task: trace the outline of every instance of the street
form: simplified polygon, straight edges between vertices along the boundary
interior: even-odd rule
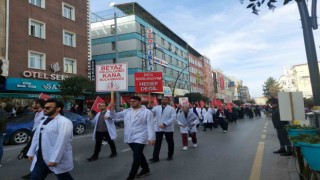
[[[288,157],[282,157],[271,152],[279,148],[277,137],[270,118],[261,117],[261,118],[248,119],[238,120],[237,124],[229,124],[229,130],[226,134],[219,128],[203,132],[201,126],[198,130],[197,136],[198,140],[198,148],[193,148],[190,140],[189,143],[189,148],[186,152],[182,150],[181,136],[178,127],[175,128],[175,149],[174,158],[171,162],[166,160],[167,154],[167,146],[164,138],[162,145],[159,163],[149,164],[151,174],[143,179],[148,180],[192,180],[196,179],[201,180],[244,180],[251,179],[274,180],[289,180],[290,178],[288,167]],[[124,180],[128,175],[131,166],[132,158],[132,153],[128,145],[123,143],[123,130],[118,128],[118,136],[116,143],[118,154],[116,158],[109,159],[110,150],[108,144],[102,147],[98,161],[88,162],[85,160],[92,155],[94,146],[92,139],[91,129],[83,135],[79,136],[74,136],[73,144],[74,164],[75,168],[71,173],[75,180]],[[5,146],[3,161],[3,167],[0,168],[1,180],[18,180],[22,176],[28,173],[30,165],[26,160],[17,160],[16,157],[24,145],[17,146]],[[153,147],[148,145],[144,151],[147,159],[151,158]],[[50,174],[47,179],[56,179],[54,175]]]

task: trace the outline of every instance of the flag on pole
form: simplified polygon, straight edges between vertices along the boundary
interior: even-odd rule
[[[100,112],[99,105],[101,102],[106,102],[99,96],[97,96],[96,100],[95,100],[93,105],[91,109],[92,110],[97,111],[95,112]]]
[[[123,98],[124,97],[120,96],[121,98],[121,105],[125,108],[123,109],[127,109],[128,108],[127,104]]]
[[[157,106],[158,104],[157,98],[155,96],[153,99],[153,106]]]
[[[44,99],[45,100],[50,99],[50,96],[46,94],[42,93],[39,95],[39,99]]]

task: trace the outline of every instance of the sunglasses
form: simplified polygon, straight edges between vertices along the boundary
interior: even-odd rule
[[[48,110],[52,108],[57,108],[55,107],[44,107],[44,109]]]

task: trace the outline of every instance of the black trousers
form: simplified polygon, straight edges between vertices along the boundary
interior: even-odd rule
[[[156,132],[156,142],[154,147],[153,156],[154,159],[159,159],[159,156],[162,142],[163,138],[163,136],[164,134],[168,145],[168,157],[172,157],[174,153],[174,147],[173,132]]]
[[[101,150],[102,142],[103,139],[107,140],[108,143],[110,147],[111,151],[112,154],[116,154],[117,153],[115,144],[113,140],[112,141],[108,132],[96,132],[95,135],[95,147],[93,156],[98,157]]]
[[[228,122],[225,121],[227,120],[223,119],[225,118],[219,117],[219,121],[218,119],[219,124],[223,130],[227,131],[228,129]]]
[[[286,150],[291,152],[292,150],[292,146],[290,141],[288,137],[287,131],[284,129],[276,129],[277,135],[279,140],[280,146],[280,148],[286,148],[288,149]]]
[[[129,175],[131,177],[135,177],[138,172],[140,165],[143,170],[149,170],[149,167],[146,159],[143,153],[143,152],[145,145],[146,144],[132,143],[128,143],[128,144],[133,152],[133,160],[131,168]]]

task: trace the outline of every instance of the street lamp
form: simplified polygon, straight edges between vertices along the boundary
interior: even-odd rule
[[[172,91],[172,97],[174,103],[174,93],[177,82],[180,76],[187,67],[189,67],[189,65],[187,65],[182,69],[183,70],[179,72],[174,84]]]
[[[113,63],[114,63],[114,64],[118,62],[118,36],[117,19],[117,15],[115,9],[116,2],[115,4],[115,2],[111,2],[109,5],[109,7],[113,7],[114,11],[114,25],[115,31],[114,29],[115,39],[115,59]],[[116,109],[119,110],[120,106],[120,96],[119,92],[116,91],[115,93],[116,95]]]

